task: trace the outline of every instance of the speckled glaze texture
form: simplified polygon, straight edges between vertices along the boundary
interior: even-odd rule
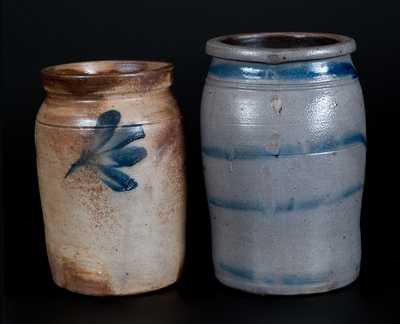
[[[210,214],[211,213],[214,268],[217,278],[226,285],[253,293],[286,295],[318,293],[346,286],[358,277],[361,253],[360,226],[360,215],[366,152],[366,136],[363,97],[356,71],[349,54],[356,49],[352,39],[340,35],[296,33],[268,33],[261,34],[224,36],[207,42],[207,53],[213,56],[203,93],[201,119],[203,161]]]
[[[172,65],[160,62],[110,61],[100,61],[56,66],[42,70],[42,76],[47,95],[37,116],[36,133],[37,164],[48,256],[54,281],[59,286],[75,292],[91,295],[121,295],[142,293],[162,288],[175,282],[179,277],[183,263],[185,247],[184,240],[186,192],[184,172],[182,124],[180,111],[169,89],[172,77]]]

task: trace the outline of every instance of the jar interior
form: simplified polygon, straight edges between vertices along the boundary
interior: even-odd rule
[[[142,72],[156,70],[167,67],[170,63],[160,62],[152,62],[130,61],[96,61],[92,62],[88,62],[65,64],[51,67],[43,71],[55,75],[68,77],[69,76],[93,76],[97,75],[102,76],[109,76],[133,74],[141,73]]]
[[[242,36],[238,35],[225,38],[221,42],[228,45],[241,46],[252,48],[263,49],[269,49],[302,48],[320,46],[337,44],[339,41],[333,38],[325,36],[317,36],[285,35],[268,35],[246,36]]]

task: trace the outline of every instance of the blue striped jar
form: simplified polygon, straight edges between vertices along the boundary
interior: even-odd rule
[[[359,273],[361,254],[360,217],[366,154],[366,134],[363,95],[350,55],[356,48],[355,41],[349,37],[333,34],[309,33],[262,33],[224,36],[207,41],[206,53],[213,56],[203,93],[201,113],[202,152],[207,194],[212,226],[212,239],[214,267],[217,279],[227,286],[258,294],[294,295],[325,292],[348,285],[356,279]]]

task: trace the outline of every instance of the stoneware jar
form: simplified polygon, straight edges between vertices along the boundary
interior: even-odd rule
[[[203,94],[201,118],[202,128],[202,149],[207,193],[212,225],[213,255],[216,276],[223,283],[232,287],[259,294],[304,294],[328,291],[348,285],[358,277],[360,262],[360,212],[363,187],[366,150],[366,139],[363,97],[356,71],[350,57],[356,46],[353,39],[341,35],[310,33],[262,33],[225,36],[209,40],[205,51],[213,57]]]
[[[36,125],[36,141],[38,173],[45,228],[47,250],[53,278],[57,285],[72,291],[90,295],[120,295],[141,293],[162,288],[175,282],[179,277],[184,257],[185,202],[186,198],[183,153],[183,137],[180,111],[169,89],[172,79],[172,64],[160,62],[125,61],[99,61],[60,65],[47,68],[42,71],[42,79],[47,95],[37,116]]]

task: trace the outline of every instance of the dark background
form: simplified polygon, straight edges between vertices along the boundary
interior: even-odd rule
[[[349,0],[321,1],[194,1],[110,1],[2,0],[1,21],[1,68],[2,82],[1,103],[2,143],[1,162],[3,170],[2,189],[5,254],[5,311],[10,323],[102,323],[247,322],[265,322],[270,320],[281,323],[297,321],[310,323],[352,322],[395,322],[399,285],[400,264],[398,216],[399,184],[399,161],[395,154],[398,149],[399,108],[400,42],[399,30],[400,14],[395,1],[357,1]],[[217,35],[260,31],[306,31],[342,33],[354,37],[359,47],[353,58],[359,72],[366,104],[368,139],[368,157],[362,217],[363,257],[360,279],[350,287],[326,294],[303,297],[260,297],[232,290],[217,283],[212,272],[209,220],[202,175],[199,129],[199,113],[201,93],[209,62],[204,50],[206,40]],[[187,148],[188,208],[187,257],[182,280],[176,286],[142,296],[119,298],[97,298],[81,296],[56,288],[52,282],[46,256],[42,218],[37,185],[34,146],[34,119],[44,96],[39,77],[39,70],[46,66],[69,62],[99,59],[145,59],[166,60],[175,63],[175,82],[173,89],[185,116]]]

